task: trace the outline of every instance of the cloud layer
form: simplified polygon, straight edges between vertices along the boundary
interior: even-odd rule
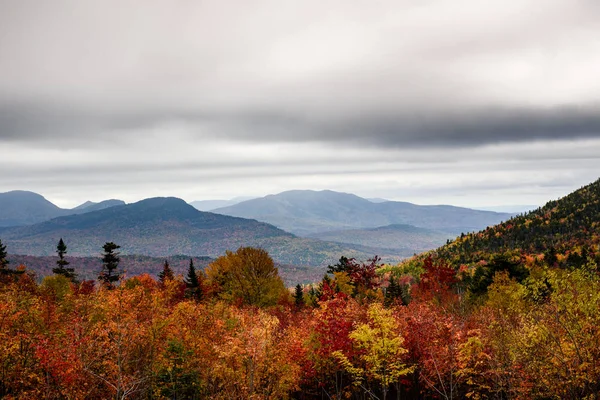
[[[596,156],[600,137],[600,34],[600,4],[593,0],[450,1],[446,0],[317,1],[239,0],[176,1],[156,0],[53,1],[7,0],[0,3],[0,143],[3,151],[0,191],[18,187],[52,193],[57,198],[73,198],[76,185],[102,187],[108,197],[138,197],[166,191],[156,189],[156,182],[188,198],[261,194],[299,187],[345,189],[359,193],[372,183],[378,195],[396,198],[433,196],[443,202],[436,188],[451,191],[434,174],[484,200],[485,193],[495,195],[486,182],[503,189],[507,175],[530,184],[563,180],[562,191],[600,174]],[[464,174],[465,157],[486,179]],[[187,189],[199,180],[211,189]],[[517,201],[514,192],[498,199]],[[477,158],[478,153],[488,154],[488,159]]]

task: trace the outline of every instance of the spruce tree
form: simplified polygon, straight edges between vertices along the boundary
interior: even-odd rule
[[[193,259],[190,259],[190,263],[188,269],[187,276],[185,280],[186,285],[188,289],[190,296],[198,300],[201,300],[203,295],[199,277],[194,266]]]
[[[4,273],[8,270],[8,266],[9,262],[7,258],[7,255],[6,246],[2,244],[2,242],[0,239],[0,273]]]
[[[304,299],[304,295],[302,286],[300,284],[297,284],[296,288],[295,286],[295,292],[294,297],[296,306],[300,307],[304,305],[305,304]]]
[[[119,281],[120,275],[117,271],[118,265],[120,260],[119,253],[115,251],[121,247],[112,242],[108,242],[103,245],[104,252],[102,258],[103,267],[98,277],[99,281],[105,284],[110,288],[113,288],[113,283]]]
[[[75,281],[76,275],[73,268],[66,268],[66,266],[70,264],[64,257],[67,252],[67,247],[62,238],[58,241],[56,253],[57,252],[59,258],[56,263],[57,263],[57,267],[52,269],[53,273],[58,275],[62,275],[66,277],[72,281]]]
[[[158,274],[159,280],[163,285],[164,285],[167,280],[172,280],[174,279],[174,275],[172,270],[167,260],[166,259],[163,265],[163,270]]]

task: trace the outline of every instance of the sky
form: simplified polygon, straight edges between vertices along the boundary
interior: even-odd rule
[[[0,0],[0,192],[19,189],[37,192],[64,208],[115,197],[130,202],[153,196],[177,196],[189,201],[265,195],[294,189],[333,190],[422,204],[450,204],[472,207],[542,204],[600,178],[600,3],[596,0],[137,0]]]

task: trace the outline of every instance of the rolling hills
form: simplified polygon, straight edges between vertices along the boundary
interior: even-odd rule
[[[327,190],[323,191],[295,190],[246,201],[234,205],[213,210],[216,213],[245,218],[250,218],[269,223],[294,234],[305,236],[323,232],[362,228],[372,228],[395,224],[413,225],[417,227],[440,231],[456,235],[465,232],[476,231],[510,218],[511,214],[483,211],[445,205],[423,206],[405,202],[385,201],[376,203],[352,194],[342,193]]]

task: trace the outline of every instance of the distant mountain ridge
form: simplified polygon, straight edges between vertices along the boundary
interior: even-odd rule
[[[352,194],[329,191],[294,190],[246,201],[234,205],[213,210],[215,213],[253,219],[269,223],[292,233],[305,236],[329,231],[378,227],[396,224],[403,224],[455,234],[479,230],[488,226],[494,225],[510,218],[513,214],[491,212],[444,205],[432,206],[421,206],[406,202],[388,201],[376,203]]]
[[[16,190],[3,193],[0,193],[0,227],[26,226],[38,223],[66,215],[79,214],[125,204],[122,200],[111,199],[96,203],[88,201],[72,209],[64,209],[57,206],[43,197],[42,195],[30,191]]]
[[[86,256],[97,255],[105,242],[112,241],[120,245],[122,254],[136,254],[160,257],[179,254],[194,256],[220,256],[227,250],[234,250],[241,246],[252,246],[265,248],[278,261],[285,264],[317,266],[336,261],[342,255],[364,258],[370,257],[375,253],[359,251],[348,246],[312,239],[300,238],[266,223],[240,218],[199,211],[179,198],[151,198],[131,204],[116,206],[83,214],[60,217],[30,226],[7,228],[2,231],[2,238],[11,253],[42,256],[55,254],[57,240],[61,237],[66,241],[71,256]]]
[[[67,210],[62,209],[52,203],[39,194],[28,191],[16,190],[4,193],[0,193],[0,227],[6,227],[35,224],[47,220],[67,214]]]
[[[95,202],[87,201],[79,206],[76,207],[70,210],[73,214],[78,214],[83,213],[100,210],[111,207],[123,205],[127,204],[124,201],[115,199],[106,200],[99,202]]]

